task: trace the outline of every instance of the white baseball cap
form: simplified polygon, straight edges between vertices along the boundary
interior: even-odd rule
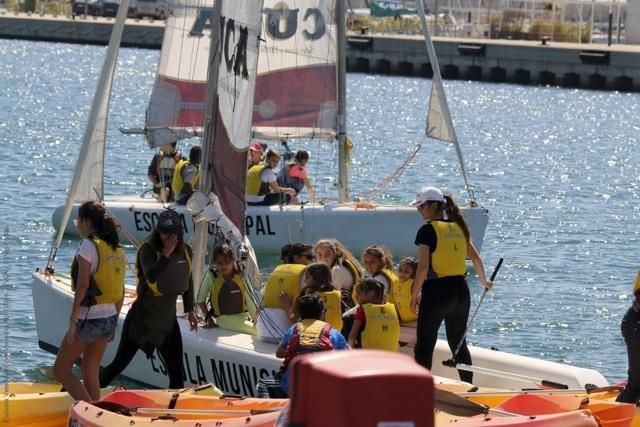
[[[419,206],[423,204],[428,201],[444,202],[445,200],[444,196],[441,190],[437,188],[433,187],[422,187],[417,193],[415,199],[408,204],[411,206]]]

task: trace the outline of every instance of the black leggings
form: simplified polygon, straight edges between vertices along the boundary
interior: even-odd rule
[[[173,330],[158,349],[158,352],[169,376],[169,389],[179,389],[184,387],[183,346],[179,327],[177,321],[175,321]],[[114,360],[100,372],[100,386],[105,387],[109,385],[117,375],[119,375],[128,365],[134,357],[140,348],[138,344],[126,338],[123,333]]]
[[[415,361],[430,370],[432,366],[433,353],[437,341],[438,331],[443,320],[445,324],[447,340],[452,353],[464,335],[469,314],[470,304],[470,294],[465,278],[461,275],[425,281],[422,288],[422,296],[418,314],[417,329],[417,339],[415,347]],[[471,364],[471,357],[465,339],[456,357],[456,363]],[[473,376],[471,372],[458,370],[461,380],[471,383]]]
[[[621,331],[627,347],[628,363],[628,379],[625,387],[616,400],[617,402],[632,403],[636,403],[640,398],[640,313],[635,312],[631,307],[625,315],[621,323]]]

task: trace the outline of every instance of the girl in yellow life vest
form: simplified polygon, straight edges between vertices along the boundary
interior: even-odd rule
[[[68,329],[61,343],[54,365],[54,374],[75,400],[95,400],[100,399],[99,366],[109,341],[113,338],[124,297],[125,255],[120,245],[115,222],[98,202],[90,201],[81,205],[75,223],[83,239],[76,254],[72,271],[72,281],[75,292]],[[81,355],[83,383],[74,376],[71,369]],[[90,281],[95,282],[92,296],[90,290]]]
[[[412,312],[410,306],[411,294],[418,262],[414,257],[403,257],[398,266],[398,280],[392,284],[390,298],[393,302],[395,306],[401,321],[403,323],[416,321],[417,317],[417,314]]]
[[[351,348],[376,349],[382,350],[397,351],[400,334],[400,323],[394,305],[383,300],[384,294],[383,285],[374,278],[366,278],[356,286],[356,295],[359,306],[356,312],[355,319],[349,335],[348,343]]]
[[[348,309],[354,306],[352,295],[355,285],[361,281],[362,277],[363,268],[355,257],[342,243],[335,239],[323,239],[316,242],[314,249],[318,261],[327,264],[331,270],[332,281],[335,287],[341,291],[342,307]]]
[[[215,247],[213,251],[213,268],[208,271],[199,292],[196,300],[200,309],[205,314],[206,328],[217,326],[221,328],[252,335],[256,335],[256,330],[250,318],[249,312],[252,311],[255,315],[255,307],[247,297],[245,282],[235,267],[233,252],[230,246],[224,244]],[[208,299],[210,303],[210,309],[207,305]]]
[[[390,294],[392,283],[398,279],[393,270],[392,255],[387,247],[380,245],[372,245],[364,249],[362,256],[363,263],[365,270],[364,277],[370,277],[379,281],[384,287],[385,298]],[[355,301],[355,291],[353,297]]]
[[[410,205],[416,206],[421,218],[427,221],[418,231],[415,238],[415,243],[418,248],[418,265],[412,291],[410,306],[412,311],[418,314],[417,334],[415,349],[415,361],[430,370],[439,328],[444,320],[448,340],[452,353],[465,334],[470,306],[470,294],[466,279],[466,256],[471,259],[481,282],[487,290],[492,287],[492,283],[485,275],[483,262],[473,244],[467,224],[458,206],[450,195],[444,195],[439,189],[432,187],[422,187]],[[455,362],[472,365],[471,356],[465,340],[459,348]],[[472,372],[459,371],[460,379],[471,383],[473,378]],[[421,293],[419,311],[416,304]]]
[[[283,262],[275,268],[263,289],[263,297],[256,324],[258,335],[262,340],[278,343],[284,332],[291,326],[295,318],[293,309],[295,300],[305,286],[302,274],[306,265],[310,264],[315,259],[312,246],[304,243],[291,243],[282,247],[280,257]]]
[[[316,294],[324,300],[325,310],[325,321],[338,330],[341,330],[343,326],[341,304],[341,294],[332,283],[331,271],[327,265],[323,263],[313,263],[306,266],[303,275],[303,279],[306,285],[301,291],[301,295]]]

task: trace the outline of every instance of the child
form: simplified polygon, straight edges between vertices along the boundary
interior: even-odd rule
[[[375,349],[397,351],[400,334],[400,323],[394,305],[383,301],[384,297],[384,287],[380,282],[372,278],[365,278],[356,287],[356,298],[359,305],[357,309],[354,322],[350,332],[348,341],[351,348],[355,348],[358,341],[360,349]]]
[[[333,285],[332,281],[331,270],[325,263],[313,263],[306,266],[303,277],[306,285],[301,291],[301,295],[317,294],[324,300],[326,313],[325,314],[325,320],[340,332],[343,326],[341,306],[341,292]]]
[[[380,245],[372,245],[364,249],[362,256],[363,264],[365,269],[364,276],[373,278],[383,284],[385,297],[390,293],[392,283],[398,280],[397,277],[393,271],[391,252],[385,247]],[[356,300],[355,289],[352,295],[354,301]]]
[[[256,335],[256,330],[250,319],[247,309],[247,302],[245,286],[245,282],[236,270],[232,250],[228,245],[224,244],[214,248],[213,255],[213,267],[208,272],[198,294],[197,303],[202,312],[206,314],[205,320],[208,328],[218,326],[225,329],[252,335]],[[211,309],[206,305],[209,298]]]
[[[392,283],[391,298],[390,298],[394,303],[401,322],[405,323],[417,321],[417,314],[412,312],[410,308],[411,293],[418,263],[416,259],[412,257],[403,257],[398,266],[398,280],[394,283]]]

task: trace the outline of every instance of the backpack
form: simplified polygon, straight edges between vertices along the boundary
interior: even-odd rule
[[[284,373],[292,359],[300,355],[320,351],[329,351],[334,349],[330,336],[331,324],[324,322],[318,334],[313,331],[315,323],[309,326],[302,334],[300,333],[301,323],[299,322],[294,325],[293,333],[285,354],[285,359],[281,367],[281,372]]]

